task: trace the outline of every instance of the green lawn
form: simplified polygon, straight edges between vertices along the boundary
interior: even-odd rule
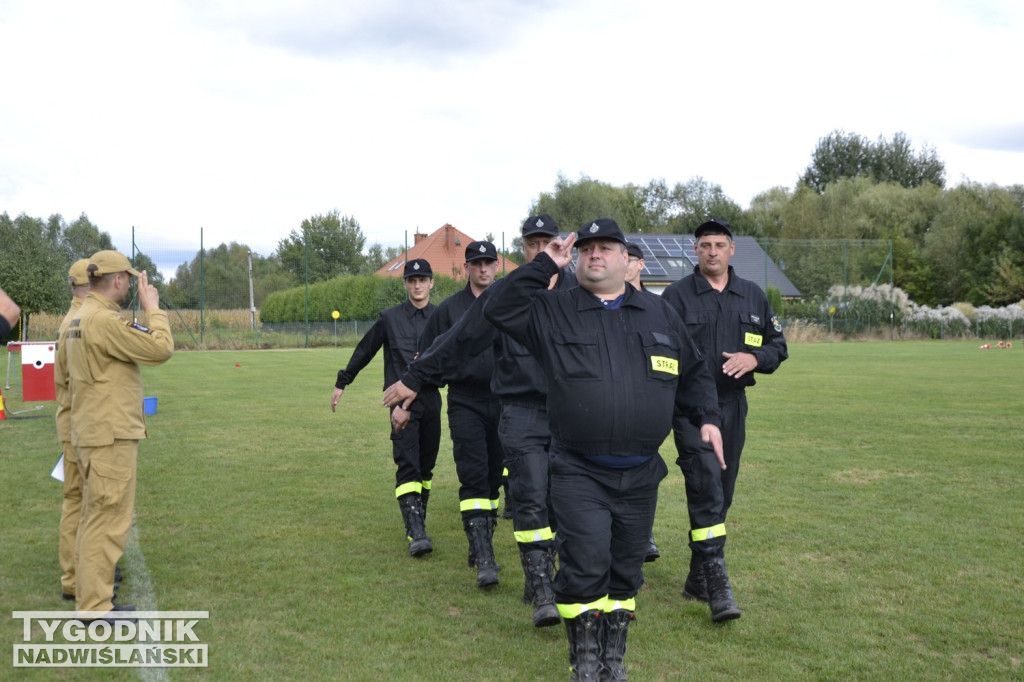
[[[791,344],[791,360],[749,392],[748,440],[729,526],[728,561],[742,619],[714,626],[705,607],[679,597],[688,562],[683,482],[669,441],[662,452],[670,465],[654,529],[663,558],[648,566],[626,659],[632,680],[1024,679],[1024,392],[1024,349],[982,351],[972,342]],[[124,602],[164,610],[210,610],[211,620],[196,629],[210,649],[208,669],[166,671],[170,679],[566,680],[567,650],[563,628],[533,629],[530,608],[521,604],[522,576],[509,522],[503,520],[494,537],[503,582],[489,592],[475,588],[475,570],[467,568],[450,442],[444,433],[427,526],[436,551],[421,560],[409,558],[396,502],[386,410],[379,406],[382,371],[379,359],[364,371],[332,415],[328,405],[336,371],[351,351],[329,350],[181,352],[161,367],[143,369],[147,395],[159,396],[159,412],[149,419],[150,439],[140,444],[137,537],[125,559]],[[45,408],[0,422],[0,512],[3,518],[0,588],[2,679],[139,679],[136,670],[13,670],[9,651],[21,633],[12,610],[61,610],[56,550],[61,486],[47,476],[58,454],[50,403]],[[19,385],[3,393],[8,410],[22,410]]]

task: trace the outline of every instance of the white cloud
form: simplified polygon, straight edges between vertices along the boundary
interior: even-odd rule
[[[1024,117],[1013,71],[1024,43],[1024,11],[1014,2],[869,2],[840,6],[809,2],[697,4],[666,0],[530,2],[342,2],[108,1],[87,2],[0,1],[0,64],[4,64],[5,105],[0,108],[0,211],[72,219],[84,211],[126,251],[132,225],[141,250],[197,249],[201,226],[206,247],[237,240],[266,255],[306,217],[336,208],[358,219],[370,243],[397,244],[418,227],[427,232],[448,221],[473,235],[514,231],[539,192],[550,190],[559,172],[619,184],[663,178],[671,184],[702,175],[744,206],[756,194],[777,185],[794,186],[819,138],[838,128],[874,139],[903,131],[915,145],[932,145],[946,164],[948,181],[1022,183]]]

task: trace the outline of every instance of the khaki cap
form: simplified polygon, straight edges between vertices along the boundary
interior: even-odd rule
[[[126,256],[119,252],[114,250],[104,250],[94,254],[89,258],[88,273],[93,277],[111,273],[126,272],[134,276],[138,276],[139,272],[133,268],[130,262]]]
[[[88,271],[89,259],[79,259],[70,268],[68,272],[68,281],[73,286],[79,286],[88,284]]]

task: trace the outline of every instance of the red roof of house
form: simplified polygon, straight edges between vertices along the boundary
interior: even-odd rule
[[[404,265],[407,259],[423,258],[428,261],[435,276],[440,275],[450,276],[456,279],[465,279],[466,273],[464,268],[466,248],[474,239],[447,223],[431,234],[415,233],[414,243],[407,251],[378,270],[375,274],[396,277],[403,276]],[[498,257],[498,272],[509,272],[517,267],[514,262],[506,260],[499,250]]]

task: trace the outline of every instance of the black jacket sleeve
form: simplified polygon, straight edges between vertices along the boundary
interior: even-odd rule
[[[367,366],[384,344],[386,337],[386,324],[384,318],[380,317],[371,327],[356,346],[345,369],[339,370],[335,386],[340,389],[344,389],[353,382],[358,373]]]
[[[531,262],[519,267],[503,279],[506,283],[502,288],[489,298],[484,307],[484,316],[496,327],[527,347],[533,352],[537,352],[537,345],[530,340],[530,309],[538,292],[546,290],[552,277],[560,271],[555,263],[547,254],[542,252]]]
[[[715,381],[707,365],[681,320],[670,306],[666,306],[666,315],[672,318],[682,342],[680,369],[680,378],[676,394],[676,406],[675,411],[678,418],[684,419],[699,428],[702,424],[711,424],[722,428],[722,412],[718,405],[718,395]]]
[[[507,277],[493,284],[474,300],[473,304],[442,334],[431,333],[427,344],[430,321],[421,338],[421,348],[426,347],[402,374],[402,382],[410,389],[419,392],[425,384],[439,387],[445,384],[445,377],[453,375],[465,359],[485,352],[495,341],[496,331],[483,314],[484,303]]]

